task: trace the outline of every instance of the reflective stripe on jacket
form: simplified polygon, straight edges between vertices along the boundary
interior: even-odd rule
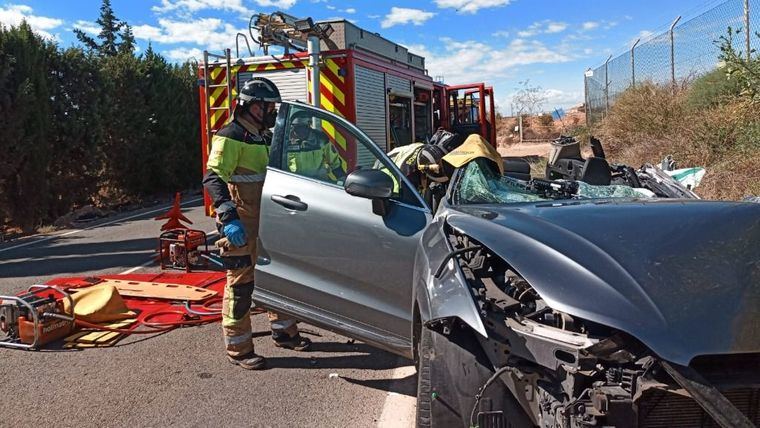
[[[207,163],[207,168],[220,176],[225,182],[229,182],[231,177],[237,168],[243,168],[258,173],[264,172],[269,160],[269,141],[260,134],[248,131],[236,122],[232,121],[220,130],[212,139],[212,146]]]

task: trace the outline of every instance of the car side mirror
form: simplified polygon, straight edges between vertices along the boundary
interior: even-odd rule
[[[369,199],[373,200],[373,212],[378,215],[384,216],[387,212],[387,200],[393,194],[394,182],[389,174],[381,170],[372,169],[364,170],[359,169],[349,174],[346,178],[344,184],[345,191],[350,195]]]

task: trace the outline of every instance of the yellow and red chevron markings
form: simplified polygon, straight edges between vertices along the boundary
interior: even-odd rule
[[[222,107],[232,109],[235,104],[235,99],[237,95],[237,75],[241,72],[264,72],[306,67],[307,60],[296,60],[292,61],[281,61],[269,63],[240,65],[236,65],[232,66],[231,80],[232,96],[232,106],[228,105],[226,66],[221,65],[211,68],[209,72],[210,76],[209,85],[218,85],[225,84],[225,86],[210,88],[209,94],[210,104],[213,108],[218,108]],[[229,119],[227,110],[212,110],[211,117],[211,131],[219,130],[226,122]]]
[[[345,75],[346,65],[345,58],[325,58],[320,69],[320,107],[350,120],[351,116],[350,102],[348,95],[349,91]],[[348,171],[353,168],[353,161],[355,150],[355,142],[349,145],[345,136],[330,123],[323,120],[321,128],[325,131],[341,157],[344,170]],[[311,74],[308,78],[308,98],[310,102],[313,98],[311,82]]]

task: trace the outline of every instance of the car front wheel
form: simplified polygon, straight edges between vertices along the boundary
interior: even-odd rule
[[[533,427],[527,417],[517,405],[508,389],[498,380],[490,385],[481,401],[479,410],[472,414],[477,393],[494,372],[472,331],[463,327],[453,327],[450,335],[442,335],[422,325],[418,340],[418,379],[416,423],[419,428],[436,427],[465,427],[476,426],[478,411],[503,411],[506,427]]]

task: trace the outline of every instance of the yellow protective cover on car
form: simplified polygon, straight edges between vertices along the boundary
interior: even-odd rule
[[[463,144],[443,157],[443,160],[456,168],[460,168],[469,162],[478,158],[485,158],[492,161],[498,167],[500,174],[504,174],[504,168],[501,156],[495,148],[491,145],[481,136],[477,134],[472,134],[465,140]]]
[[[81,289],[72,294],[72,298],[74,302],[74,314],[76,318],[92,323],[99,323],[111,321],[117,321],[136,317],[136,313],[128,309],[117,289],[112,285],[97,285]],[[66,313],[71,313],[71,309],[69,304],[68,299],[64,299],[64,306]]]

